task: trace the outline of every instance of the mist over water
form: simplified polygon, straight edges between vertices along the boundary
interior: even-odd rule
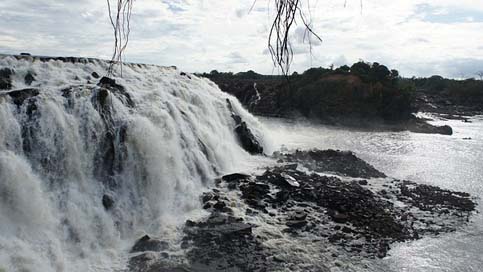
[[[264,144],[263,131],[256,119],[247,113],[235,99],[223,93],[210,81],[193,76],[181,75],[178,69],[144,65],[124,65],[123,78],[115,77],[117,83],[125,87],[135,106],[131,108],[124,97],[109,93],[105,110],[98,105],[100,89],[91,73],[106,74],[107,62],[91,61],[84,63],[70,63],[52,60],[47,62],[25,60],[17,60],[12,57],[0,57],[0,68],[9,67],[15,71],[12,89],[39,88],[39,95],[26,99],[19,107],[3,90],[0,94],[0,271],[110,271],[123,268],[132,243],[144,234],[159,236],[170,243],[174,252],[178,246],[178,228],[189,217],[201,216],[199,195],[210,186],[216,176],[243,167],[250,157],[240,146],[233,131],[235,125],[226,104],[226,98],[231,99],[232,106]],[[112,209],[106,211],[102,200],[104,195],[110,196],[114,202]],[[23,80],[28,72],[37,79],[29,87]],[[106,135],[114,135],[112,143],[106,141]],[[103,159],[107,153],[114,155],[107,160]]]
[[[406,132],[363,132],[301,122],[292,122],[282,119],[264,118],[260,119],[274,141],[274,145],[286,149],[311,149],[309,148],[351,150],[357,155],[391,177],[410,180],[438,186],[449,189],[467,192],[473,195],[480,204],[483,197],[483,168],[481,164],[483,157],[483,116],[471,118],[472,123],[464,123],[458,120],[439,120],[432,122],[437,125],[449,124],[455,132],[452,136],[421,134]],[[460,231],[435,237],[427,237],[420,240],[393,245],[388,257],[364,264],[369,268],[355,268],[356,271],[480,271],[483,266],[483,221],[481,203],[477,208],[479,212],[473,216],[469,225]]]

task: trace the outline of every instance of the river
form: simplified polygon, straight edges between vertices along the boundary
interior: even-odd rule
[[[466,123],[459,120],[448,120],[436,119],[432,123],[437,125],[448,124],[455,130],[452,136],[421,134],[409,132],[364,132],[314,124],[302,121],[292,122],[283,119],[261,118],[276,147],[290,149],[306,149],[310,148],[350,150],[389,176],[400,179],[405,179],[470,193],[480,202],[483,193],[483,116],[470,118],[471,123]],[[483,264],[483,223],[482,208],[480,204],[469,225],[459,231],[437,237],[428,237],[415,241],[393,245],[388,257],[381,260],[370,261],[364,264],[361,270],[374,271],[481,271]]]

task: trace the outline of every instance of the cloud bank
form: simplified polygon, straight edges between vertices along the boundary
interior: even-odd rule
[[[311,14],[313,28],[322,36],[323,42],[313,44],[312,50],[304,43],[303,30],[300,26],[294,28],[292,43],[295,55],[292,70],[300,72],[312,66],[323,66],[349,64],[361,59],[372,62],[376,61],[397,69],[405,76],[427,76],[435,74],[451,77],[474,77],[476,71],[483,70],[483,2],[470,0],[451,1],[447,0],[430,1],[426,0],[362,0],[362,7],[359,0],[313,0],[303,2],[305,10]],[[126,55],[126,61],[152,63],[162,65],[175,65],[189,72],[217,70],[238,72],[251,69],[263,73],[277,73],[267,52],[267,38],[273,11],[273,0],[258,0],[250,12],[253,1],[241,0],[208,1],[204,0],[136,0],[134,4],[131,39]],[[112,31],[108,20],[106,2],[97,0],[69,1],[41,0],[0,0],[0,53],[12,53],[29,52],[36,55],[69,55],[90,57],[109,58],[112,52]]]

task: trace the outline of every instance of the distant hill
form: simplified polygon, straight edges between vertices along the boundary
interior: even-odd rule
[[[359,61],[350,67],[343,66],[334,70],[322,68],[312,68],[301,74],[295,73],[289,77],[261,75],[251,71],[236,74],[213,71],[208,74],[202,74],[218,84],[221,89],[236,96],[248,109],[257,114],[274,116],[291,116],[296,115],[323,120],[329,120],[336,118],[378,119],[392,121],[405,120],[411,118],[411,113],[415,111],[414,104],[415,99],[414,89],[399,84],[399,73],[395,70],[389,70],[386,66],[376,63],[370,64]]]
[[[400,78],[398,71],[377,63],[368,63],[360,61],[350,66],[345,65],[335,69],[320,68],[311,68],[301,74],[295,73],[288,77],[272,75],[262,75],[252,71],[243,72],[234,74],[215,71],[201,75],[212,80],[225,92],[235,95],[249,110],[258,115],[290,117],[301,116],[326,122],[346,123],[364,121],[379,120],[385,123],[394,123],[403,122],[414,119],[413,113],[419,110],[451,114],[476,114],[483,111],[483,82],[474,79],[462,80],[447,79],[437,76],[426,78]]]

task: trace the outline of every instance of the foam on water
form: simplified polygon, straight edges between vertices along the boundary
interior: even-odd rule
[[[201,214],[199,196],[211,183],[214,177],[226,172],[249,167],[253,160],[240,146],[233,131],[235,125],[225,100],[230,99],[235,110],[244,120],[266,149],[270,149],[259,122],[252,116],[232,97],[223,93],[211,81],[191,75],[182,75],[177,68],[130,64],[123,66],[123,78],[115,77],[116,82],[124,86],[136,105],[131,109],[120,97],[109,95],[111,117],[114,128],[107,128],[94,103],[98,80],[90,76],[94,72],[104,75],[108,66],[107,62],[96,60],[72,63],[56,60],[45,61],[0,56],[0,69],[6,67],[13,69],[13,89],[38,88],[41,94],[33,98],[37,112],[32,116],[26,102],[18,108],[7,94],[0,97],[0,270],[13,271],[110,271],[123,268],[130,245],[144,233],[161,236],[176,247],[178,226],[188,218]],[[125,129],[125,140],[116,139],[114,144],[116,171],[109,176],[109,180],[101,180],[99,173],[105,170],[98,158],[104,135],[111,129],[118,130]],[[101,201],[105,194],[112,196],[115,202],[114,208],[107,212]],[[23,79],[28,72],[37,79],[29,87]],[[65,88],[71,88],[74,94],[70,100],[62,95]]]

